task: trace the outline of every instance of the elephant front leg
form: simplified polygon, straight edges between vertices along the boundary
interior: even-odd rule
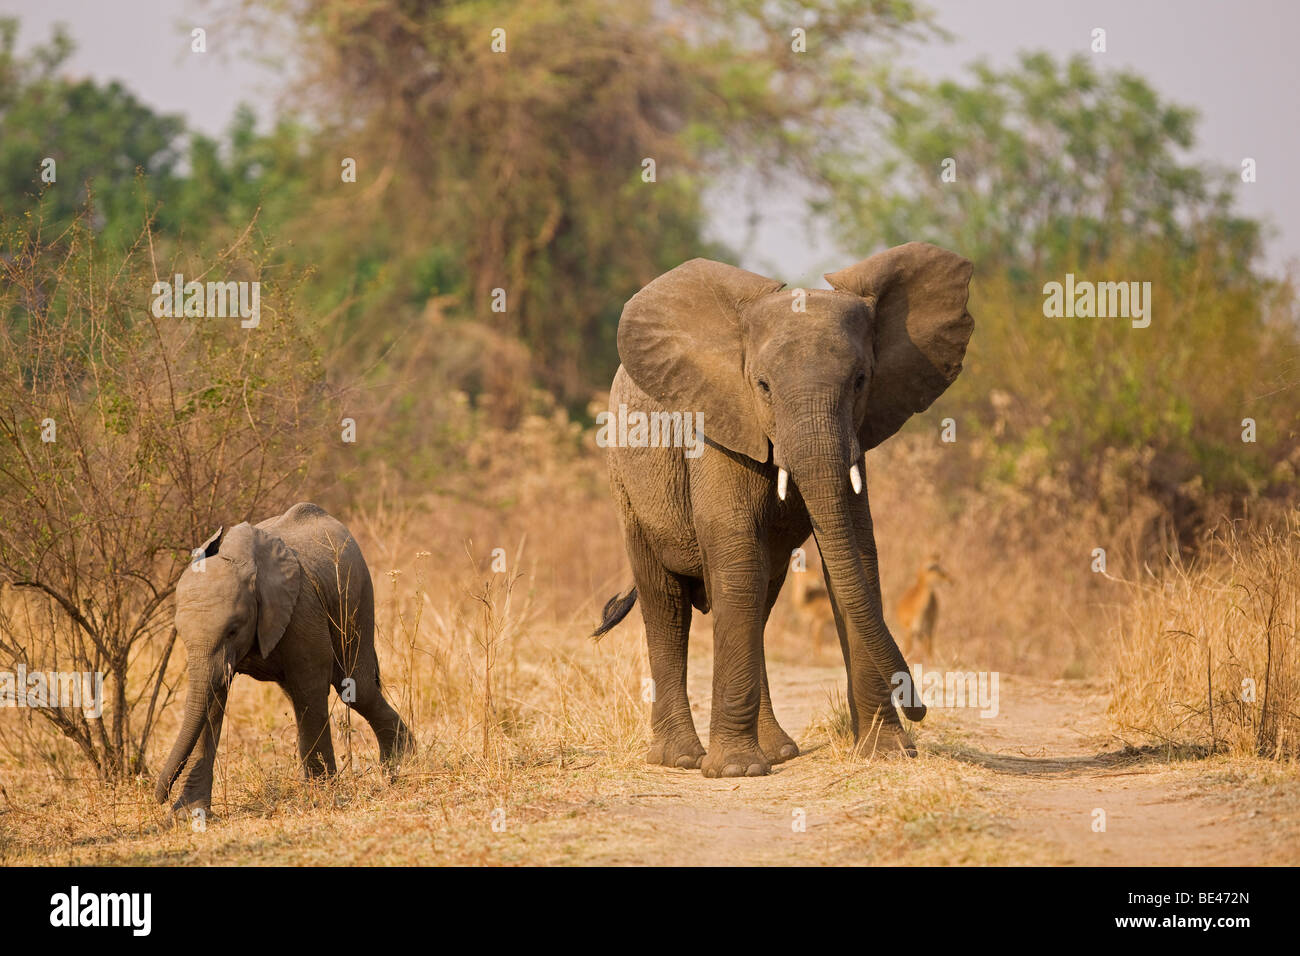
[[[760,747],[771,763],[780,763],[797,757],[800,752],[798,746],[777,722],[772,706],[765,663],[761,666],[760,699],[759,714],[757,728]]]
[[[760,641],[760,700],[758,722],[758,736],[760,747],[771,763],[780,763],[797,757],[800,751],[797,745],[778,723],[774,713],[770,694],[764,647]],[[784,573],[769,585],[766,607],[763,622],[763,630],[765,634],[767,622],[784,581]]]
[[[215,761],[222,728],[227,694],[222,692],[209,709],[206,725],[193,752],[188,759],[182,772],[180,792],[172,807],[173,813],[178,817],[193,819],[206,818],[210,813]]]
[[[767,582],[761,573],[748,577],[714,582],[711,588],[715,613],[712,709],[708,750],[702,763],[702,770],[707,777],[761,776],[770,771],[771,763],[760,744],[758,734],[762,698],[763,664],[762,639]]]

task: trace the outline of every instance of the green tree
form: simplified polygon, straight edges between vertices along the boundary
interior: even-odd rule
[[[102,86],[89,79],[69,80],[61,71],[74,47],[64,28],[57,26],[50,41],[21,58],[14,53],[19,22],[11,18],[0,19],[0,210],[11,215],[45,204],[43,219],[52,225],[72,223],[88,200],[87,187],[94,189],[94,222],[103,239],[127,244],[139,229],[136,171],[146,172],[159,187],[171,181],[182,156],[176,145],[184,127],[179,117],[156,114],[116,81]],[[46,185],[40,178],[44,159],[54,159],[57,182]]]
[[[40,208],[40,220],[47,231],[74,223],[89,203],[92,215],[83,223],[97,232],[97,248],[117,253],[135,240],[148,216],[154,238],[166,245],[184,236],[189,242],[226,241],[227,234],[256,220],[259,229],[274,232],[301,213],[310,162],[306,130],[290,118],[281,118],[268,133],[258,133],[254,111],[241,104],[221,139],[190,132],[181,117],[155,113],[119,84],[67,78],[65,68],[74,46],[64,27],[56,26],[50,40],[22,58],[15,54],[18,21],[0,18],[0,212],[11,217]],[[57,181],[45,184],[40,177],[45,158],[54,159]]]
[[[836,140],[825,131],[849,128],[853,112],[868,108],[879,85],[880,68],[864,67],[878,43],[923,23],[911,3],[879,0],[695,0],[663,4],[648,0],[474,0],[465,3],[310,1],[269,5],[303,46],[302,102],[322,127],[315,151],[321,159],[309,234],[299,239],[332,291],[319,304],[358,329],[358,355],[382,353],[409,330],[427,300],[437,298],[453,316],[484,323],[527,344],[535,379],[581,408],[617,365],[613,336],[622,303],[652,277],[694,255],[720,253],[702,242],[701,189],[714,178],[786,168],[808,173]],[[340,162],[347,156],[357,161],[357,183],[340,182]],[[806,31],[806,52],[798,52],[795,27]],[[646,160],[655,163],[655,181],[648,182]]]
[[[1155,494],[1173,510],[1192,515],[1186,499],[1205,490],[1242,495],[1294,487],[1300,431],[1294,370],[1300,362],[1300,320],[1293,288],[1258,271],[1263,225],[1235,211],[1235,171],[1211,169],[1185,158],[1195,142],[1195,112],[1163,100],[1140,76],[1101,72],[1082,56],[1061,63],[1034,52],[1006,71],[977,65],[968,82],[911,82],[890,92],[883,150],[828,156],[826,211],[843,240],[882,246],[923,238],[960,251],[977,265],[971,307],[977,323],[962,379],[937,404],[926,427],[948,413],[961,416],[969,435],[990,439],[965,450],[983,449],[986,474],[1024,486],[1062,488],[1074,495],[1104,495],[1108,487]],[[1123,318],[1050,318],[1044,315],[1044,286],[1069,272],[1084,280],[1150,282],[1153,313],[1150,328],[1135,329]],[[1242,443],[1242,418],[1258,420],[1258,441]],[[956,180],[943,176],[948,158]]]
[[[1059,63],[1046,53],[1024,53],[1015,67],[999,71],[985,65],[973,66],[969,83],[912,81],[893,88],[886,101],[886,149],[878,162],[851,155],[834,156],[825,173],[833,189],[824,210],[835,217],[842,236],[887,245],[923,236],[962,251],[986,269],[1009,269],[1021,276],[1123,255],[1145,244],[1159,242],[1177,256],[1188,259],[1213,242],[1219,266],[1241,275],[1249,270],[1260,250],[1260,224],[1233,212],[1232,174],[1189,162],[1184,155],[1194,144],[1196,111],[1163,101],[1142,77],[1128,72],[1103,73],[1082,55]],[[954,160],[955,182],[943,178],[944,160]]]

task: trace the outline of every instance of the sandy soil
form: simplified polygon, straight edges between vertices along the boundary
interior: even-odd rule
[[[1127,865],[1250,865],[1300,862],[1300,781],[1292,774],[1258,776],[1220,760],[1179,760],[1161,752],[1133,750],[1104,732],[1106,697],[1097,684],[1001,676],[999,714],[988,719],[972,709],[934,710],[917,734],[923,755],[916,761],[895,760],[865,764],[831,759],[805,729],[844,681],[841,667],[773,666],[773,691],[778,717],[808,753],[759,780],[711,781],[689,772],[646,768],[642,785],[606,810],[601,825],[619,832],[618,846],[594,853],[589,862],[706,864],[905,862],[944,863]],[[923,796],[916,820],[871,799],[873,774],[879,787],[905,786],[912,764]],[[708,724],[708,667],[695,667],[692,678],[697,724],[703,734]],[[975,802],[944,799],[945,775],[954,787],[974,789]],[[873,830],[895,851],[885,857],[872,844]],[[807,829],[800,833],[790,826],[795,812],[804,812]],[[980,772],[967,778],[962,770],[973,767]],[[885,818],[873,827],[872,811]],[[1095,827],[1103,810],[1105,830]]]

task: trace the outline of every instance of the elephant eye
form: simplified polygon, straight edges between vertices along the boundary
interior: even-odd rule
[[[759,379],[757,383],[761,390],[766,394],[770,394],[771,389],[770,388],[769,383],[762,379]]]
[[[861,392],[866,384],[867,379],[865,373],[859,373],[854,384],[855,391]]]

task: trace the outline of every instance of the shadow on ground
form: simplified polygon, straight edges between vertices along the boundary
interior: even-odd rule
[[[1189,760],[1204,759],[1209,753],[1192,750],[1150,746],[1138,748],[1126,747],[1120,750],[1092,755],[1057,757],[1022,756],[988,752],[962,745],[933,745],[927,748],[930,752],[965,762],[975,764],[997,772],[1024,776],[1065,775],[1156,763],[1170,764]]]

